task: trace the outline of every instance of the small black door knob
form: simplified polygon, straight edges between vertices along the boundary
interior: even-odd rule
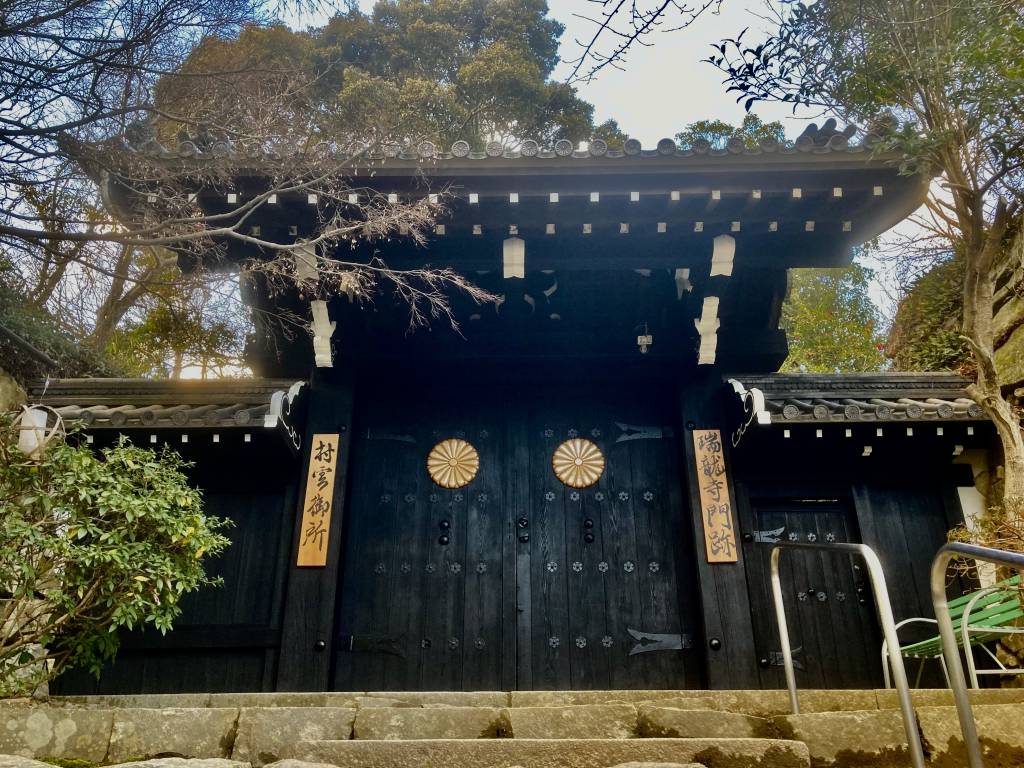
[[[594,523],[592,519],[586,518],[588,519],[585,519],[583,524],[584,528],[588,529],[592,529],[594,527]]]
[[[764,669],[770,668],[770,663],[769,658],[763,657],[759,661],[759,666]]]
[[[709,648],[712,650],[717,651],[722,648],[722,641],[718,638],[711,638],[709,641]]]
[[[450,541],[449,536],[445,535],[441,535],[438,539],[438,543],[443,546],[449,545]]]
[[[749,533],[744,533],[742,537],[743,541],[748,543],[753,542],[753,535]]]
[[[528,518],[522,517],[517,520],[518,526],[523,529],[527,528],[529,524]]]
[[[593,533],[588,532],[584,536],[584,541],[587,543],[593,543],[595,537]]]
[[[439,524],[439,528],[442,530],[446,530],[450,529],[450,521],[446,520],[441,520]]]
[[[518,539],[521,543],[526,543],[528,542],[530,537],[528,533],[524,533],[519,536]]]
[[[326,641],[322,640],[318,640],[314,643],[313,650],[319,652],[320,652],[326,649]]]

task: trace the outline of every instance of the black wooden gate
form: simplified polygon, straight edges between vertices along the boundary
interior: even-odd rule
[[[798,683],[801,688],[874,688],[881,684],[880,637],[867,569],[858,557],[834,553],[787,550],[781,554],[780,575]],[[784,685],[781,654],[770,584],[770,544],[776,541],[820,542],[861,542],[851,507],[837,500],[753,501],[756,530],[744,546],[755,631],[756,648],[763,666],[777,669],[776,686]]]
[[[428,396],[364,389],[354,447],[338,622],[339,638],[334,687],[347,690],[665,688],[697,686],[700,666],[695,633],[693,548],[686,531],[672,403],[647,391],[642,399],[559,386],[547,397],[539,387],[486,387],[462,391],[432,382]],[[436,486],[426,471],[426,456],[438,441],[451,437],[466,439],[478,450],[481,469],[469,485],[452,491]],[[591,440],[604,452],[607,467],[597,484],[583,490],[566,487],[555,477],[550,459],[558,444],[575,436]]]

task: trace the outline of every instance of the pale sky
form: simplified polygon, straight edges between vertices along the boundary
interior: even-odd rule
[[[752,27],[750,35],[766,26],[756,15],[765,11],[764,0],[724,0],[721,13],[707,12],[688,28],[674,31],[655,32],[644,39],[653,45],[634,47],[623,66],[625,71],[606,68],[593,83],[579,85],[580,96],[595,105],[596,123],[614,117],[626,133],[641,140],[645,147],[654,145],[660,138],[671,137],[689,123],[703,119],[718,119],[738,125],[744,117],[742,105],[736,103],[734,95],[726,95],[721,73],[709,64],[702,63],[712,52],[711,43],[737,34],[746,26]],[[573,16],[588,11],[587,6],[597,5],[586,0],[549,0],[551,15],[566,25],[561,48],[563,59],[577,59],[580,47],[575,41],[589,38],[594,26]],[[788,136],[795,137],[803,130],[807,120],[793,119],[789,108],[778,105],[758,105],[754,110],[763,120],[782,120]],[[568,74],[569,66],[563,65],[555,76]],[[669,16],[665,28],[675,25]]]

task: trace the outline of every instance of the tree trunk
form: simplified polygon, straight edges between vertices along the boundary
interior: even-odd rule
[[[1011,225],[1005,201],[1000,198],[992,225],[983,234],[980,215],[974,218],[975,236],[965,239],[964,320],[963,331],[977,365],[977,381],[967,387],[969,395],[986,411],[996,428],[1004,454],[1003,490],[999,502],[1009,524],[1015,527],[1024,526],[1024,434],[1018,412],[1002,393],[996,368],[994,352],[993,299],[996,276],[994,267],[997,255],[1004,249],[1004,240]],[[1024,250],[1024,235],[1018,229],[1014,242],[1009,246],[1015,253]]]
[[[165,268],[175,263],[175,256],[157,254],[154,265],[130,280],[127,276],[135,250],[128,246],[122,246],[120,254],[114,269],[115,276],[105,299],[96,312],[94,328],[88,338],[91,345],[97,350],[103,350],[109,342],[118,325],[131,308],[149,291],[153,281],[157,279]]]

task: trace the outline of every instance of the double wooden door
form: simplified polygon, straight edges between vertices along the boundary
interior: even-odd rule
[[[466,391],[435,386],[425,395],[364,389],[353,452],[339,608],[334,687],[349,690],[416,690],[672,688],[698,685],[693,556],[684,518],[672,400],[647,393],[641,398],[562,387],[483,387]],[[451,490],[436,485],[427,473],[426,458],[433,445],[447,438],[464,438],[479,454],[479,471],[467,486]],[[577,437],[592,441],[603,452],[607,466],[597,483],[581,490],[563,485],[552,471],[552,454],[563,441]]]
[[[796,550],[782,550],[779,569],[798,686],[802,688],[873,688],[881,685],[880,638],[867,570],[860,557],[836,552]],[[820,543],[861,542],[852,508],[840,500],[756,501],[752,503],[756,529],[744,548],[755,630],[755,644],[763,670],[763,685],[785,686],[781,653],[770,583],[770,544],[779,541]]]

